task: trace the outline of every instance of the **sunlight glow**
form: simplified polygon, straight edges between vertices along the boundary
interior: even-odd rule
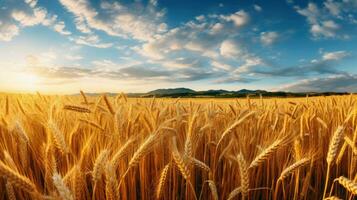
[[[24,73],[20,73],[13,77],[16,83],[16,85],[20,86],[23,90],[30,92],[37,91],[39,88],[39,77],[33,74]]]

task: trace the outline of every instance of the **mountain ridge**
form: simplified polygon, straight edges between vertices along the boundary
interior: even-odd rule
[[[198,91],[193,90],[189,88],[181,87],[179,88],[163,88],[150,91],[146,93],[128,93],[127,95],[130,97],[189,97],[206,97],[229,98],[238,97],[255,96],[278,97],[303,97],[308,95],[311,96],[320,96],[341,95],[345,95],[350,93],[344,92],[293,92],[277,91],[271,92],[273,91],[259,90],[252,90],[246,89],[234,90],[214,89]]]
[[[144,93],[125,93],[129,97],[159,97],[176,98],[180,97],[197,98],[211,97],[216,98],[235,98],[251,96],[254,97],[254,96],[259,97],[261,96],[266,97],[295,97],[316,96],[321,96],[342,95],[346,95],[351,93],[345,92],[293,92],[277,91],[255,90],[244,89],[236,90],[213,89],[207,90],[198,91],[188,88],[182,87],[177,88],[165,88],[157,89]],[[99,95],[102,93],[86,93],[87,95],[94,96]],[[107,93],[107,95],[111,96],[115,96],[119,93]]]

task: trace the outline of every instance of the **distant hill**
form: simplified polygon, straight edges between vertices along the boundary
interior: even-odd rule
[[[342,95],[349,94],[347,93],[326,92],[324,93],[296,93],[279,91],[277,92],[273,92],[262,90],[253,90],[243,89],[235,91],[222,90],[215,90],[197,91],[187,88],[170,88],[166,89],[159,89],[155,90],[145,93],[132,93],[127,95],[130,97],[174,97],[172,98],[179,97],[192,97],[190,98],[199,97],[204,97],[227,98],[234,98],[250,96],[254,96],[258,97],[261,95],[265,97],[305,97],[306,95],[313,96],[317,96]]]
[[[185,88],[171,88],[169,89],[159,89],[151,91],[145,94],[150,95],[164,95],[181,94],[193,94],[197,92],[191,89]]]
[[[238,98],[250,96],[254,98],[255,97],[260,97],[261,95],[264,97],[304,97],[308,95],[311,96],[319,96],[342,95],[346,95],[350,93],[344,92],[329,92],[319,93],[315,92],[307,93],[298,93],[279,91],[273,92],[262,90],[253,90],[243,89],[235,91],[221,90],[223,89],[217,90],[213,90],[197,91],[187,88],[168,88],[166,89],[159,89],[155,90],[145,93],[128,93],[127,95],[130,97],[166,97],[170,98],[185,97],[191,98],[200,97],[226,98]],[[93,96],[101,94],[95,93],[87,93],[87,95]],[[106,95],[112,96],[116,96],[116,93],[109,93]]]

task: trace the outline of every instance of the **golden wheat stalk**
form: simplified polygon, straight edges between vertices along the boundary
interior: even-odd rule
[[[326,176],[325,187],[323,197],[324,199],[326,194],[329,181],[330,169],[333,162],[337,155],[338,149],[340,144],[343,139],[343,132],[345,127],[343,126],[338,126],[331,139],[329,145],[329,147],[326,159],[328,165],[327,168]]]
[[[357,156],[357,148],[352,140],[347,136],[345,136],[344,139],[347,145],[348,144],[351,148],[353,153]]]
[[[119,187],[120,187],[124,179],[128,173],[130,169],[138,165],[140,161],[140,159],[150,152],[155,144],[163,137],[166,135],[162,134],[158,134],[161,129],[161,127],[158,129],[153,133],[148,136],[145,140],[139,147],[137,151],[136,150],[134,154],[132,157],[129,162],[128,167],[124,174],[122,176],[120,180],[118,188]]]
[[[241,153],[237,155],[236,159],[239,165],[239,169],[240,175],[241,185],[240,187],[242,194],[243,199],[248,196],[249,188],[249,179],[248,166],[246,161],[242,153]]]
[[[192,145],[192,141],[190,137],[188,136],[187,136],[185,141],[184,150],[184,157],[187,157],[188,158],[193,156],[192,147],[193,149]]]
[[[193,115],[193,116],[190,117],[187,131],[185,144],[184,155],[187,157],[192,157],[193,155],[193,148],[192,144],[193,136],[193,130],[194,124],[197,118],[197,112],[196,111]]]
[[[9,103],[9,98],[10,97],[6,96],[5,105],[5,115],[8,116],[10,112]]]
[[[126,104],[128,102],[127,95],[125,93],[121,92],[121,96],[124,100]]]
[[[83,196],[85,196],[86,186],[86,182],[84,173],[81,170],[79,165],[75,165],[77,166],[74,166],[74,176],[73,174],[74,183],[73,188],[74,186],[73,192],[74,190],[74,196],[76,200],[84,199]]]
[[[6,165],[1,161],[0,162],[0,174],[7,178],[8,181],[13,185],[27,192],[32,193],[36,193],[37,191],[35,184],[28,178],[20,174]]]
[[[316,120],[326,129],[328,129],[328,126],[326,122],[319,117],[317,117]]]
[[[276,151],[282,146],[286,144],[289,138],[288,137],[284,137],[279,139],[278,139],[274,141],[271,145],[266,148],[258,155],[257,155],[251,163],[249,167],[250,168],[257,167],[264,162]]]
[[[176,137],[173,137],[172,140],[172,155],[177,167],[178,167],[183,177],[187,180],[190,178],[190,170],[187,162],[179,152],[177,146]]]
[[[55,173],[52,178],[54,186],[55,186],[61,198],[61,199],[66,200],[73,200],[73,196],[71,192],[67,186],[65,184],[60,174],[56,173]]]
[[[256,113],[254,112],[256,111],[252,111],[250,112],[241,118],[236,121],[227,128],[222,134],[217,144],[217,148],[219,145],[227,135],[231,132],[232,132],[232,130],[242,123],[250,116]]]
[[[47,124],[48,124],[48,127],[51,131],[55,146],[56,146],[58,150],[65,154],[69,153],[69,148],[66,143],[64,135],[61,131],[57,125],[53,120],[49,120]]]
[[[343,134],[344,126],[339,126],[334,133],[332,137],[330,142],[327,156],[326,160],[328,164],[331,164],[336,157],[338,152],[339,146],[341,142],[343,139]]]
[[[93,182],[95,183],[100,180],[105,171],[105,167],[107,163],[109,152],[107,149],[105,149],[101,151],[97,157],[94,163],[92,173]]]
[[[95,122],[80,118],[79,120],[78,118],[79,122],[81,122],[95,128],[100,130],[103,131],[104,131],[104,127],[103,129],[99,124],[95,123]]]
[[[335,160],[336,165],[339,165],[341,163],[342,159],[345,154],[346,148],[347,150],[348,144],[345,142],[343,142],[343,144]]]
[[[103,95],[103,98],[106,105],[110,113],[113,115],[115,114],[115,112],[107,96],[105,95]]]
[[[80,92],[80,93],[83,99],[85,104],[88,105],[89,103],[87,98],[85,94],[81,89]]]
[[[332,137],[330,141],[329,148],[328,150],[326,159],[327,163],[326,179],[325,183],[325,187],[323,197],[324,200],[326,194],[329,181],[330,172],[331,166],[337,155],[338,149],[342,140],[343,140],[343,130],[346,128],[343,126],[338,126]]]
[[[340,184],[347,190],[354,195],[357,195],[357,182],[354,181],[342,176],[341,176],[334,181],[336,181],[340,182],[338,183]]]
[[[195,159],[197,158],[189,157],[189,159],[190,163],[191,163],[199,168],[204,170],[208,172],[212,171],[211,170],[210,167],[203,162],[199,160]]]
[[[114,168],[116,168],[119,164],[120,159],[124,157],[129,151],[130,148],[129,148],[133,143],[135,140],[133,136],[132,138],[128,139],[125,143],[125,144],[121,146],[119,150],[112,156],[111,163],[112,163]]]
[[[227,200],[231,200],[241,193],[242,191],[241,187],[238,187],[236,188],[230,192],[230,194],[228,196]]]
[[[14,129],[18,136],[19,136],[20,140],[24,141],[27,145],[28,144],[30,140],[27,133],[20,122],[21,121],[16,120],[15,124],[15,128]]]
[[[8,151],[6,150],[3,151],[4,155],[4,159],[5,163],[6,164],[11,168],[16,171],[18,171],[17,168],[17,167],[14,160],[13,159],[10,155]]]
[[[116,176],[115,169],[114,169],[112,164],[108,163],[105,168],[105,176],[106,184],[105,189],[106,195],[106,199],[111,200],[115,200],[120,199],[119,194],[118,182]]]
[[[324,199],[325,200],[343,200],[338,197],[334,196],[333,196],[331,196]]]
[[[297,161],[283,170],[278,180],[282,180],[286,178],[289,174],[293,173],[293,172],[301,167],[306,165],[309,164],[311,159],[309,158],[302,158],[302,159]]]
[[[64,105],[63,109],[66,110],[68,110],[81,113],[91,113],[91,110],[87,108],[79,106],[71,105]]]
[[[217,188],[215,182],[211,180],[209,180],[207,181],[212,194],[212,196],[214,200],[218,200],[219,199],[218,194]]]
[[[170,163],[166,165],[161,172],[156,191],[156,197],[158,200],[161,196],[162,192],[163,192],[167,177],[170,167]]]
[[[159,137],[157,133],[156,133],[149,135],[144,142],[140,145],[138,149],[134,154],[130,160],[129,163],[129,168],[136,166],[139,162],[141,158],[145,156],[151,149],[152,147],[157,141]]]
[[[15,99],[17,100],[18,107],[22,114],[25,115],[26,115],[26,112],[19,99]]]
[[[7,196],[9,200],[16,200],[16,197],[14,189],[12,185],[8,180],[6,183],[6,190]]]

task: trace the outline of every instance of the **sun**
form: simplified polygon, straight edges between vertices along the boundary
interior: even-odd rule
[[[15,76],[16,81],[17,85],[21,86],[22,89],[29,92],[33,92],[38,90],[40,85],[39,84],[39,78],[37,75],[29,73],[20,73]]]

